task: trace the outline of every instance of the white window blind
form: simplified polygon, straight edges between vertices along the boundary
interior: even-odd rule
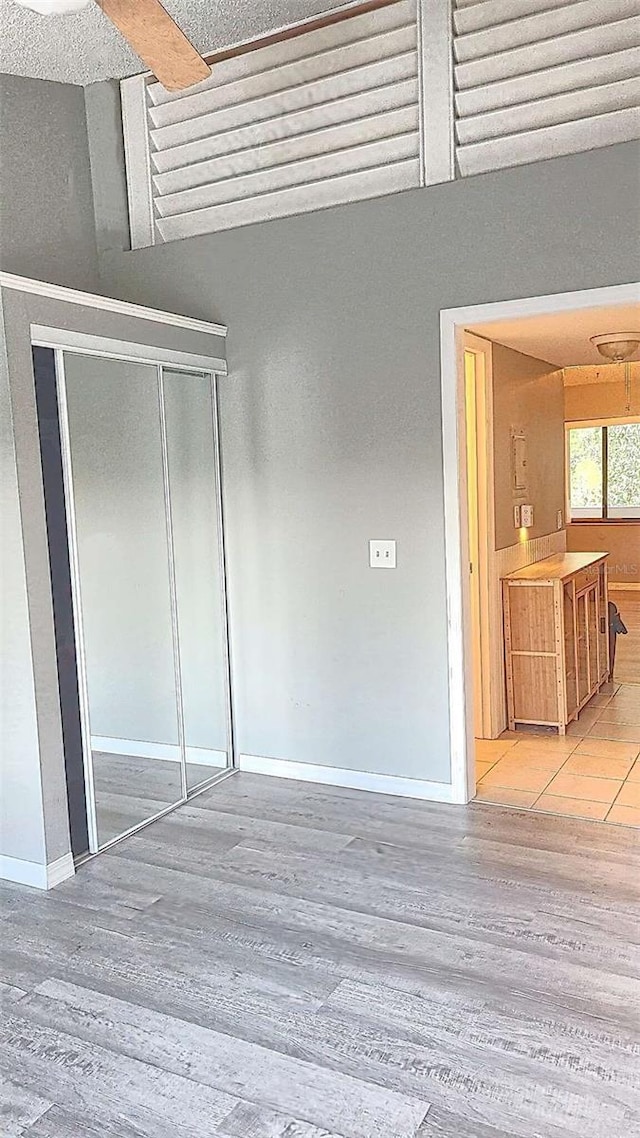
[[[369,11],[342,9],[340,21],[294,29],[297,34],[214,61],[211,78],[188,91],[170,94],[151,76],[136,76],[121,83],[132,244],[139,247],[373,197],[436,182],[640,138],[640,0],[391,0],[384,6]]]
[[[417,0],[400,1],[213,64],[212,77],[194,89],[172,94],[144,75],[122,81],[122,94],[133,245],[138,246],[177,239],[402,190],[421,184]]]
[[[454,59],[456,156],[460,174],[466,175],[640,138],[640,0],[454,0]]]

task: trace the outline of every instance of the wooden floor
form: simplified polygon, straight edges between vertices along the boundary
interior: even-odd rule
[[[0,1027],[0,1066],[6,1079],[0,1112],[2,1138],[414,1138],[637,1138],[640,1134],[640,976],[637,830],[484,805],[452,807],[240,774],[85,865],[73,879],[47,894],[16,886],[2,886],[3,1017]]]

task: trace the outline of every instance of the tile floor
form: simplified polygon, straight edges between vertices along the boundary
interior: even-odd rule
[[[477,800],[545,812],[587,818],[640,828],[640,683],[614,683],[605,685],[583,710],[578,721],[570,726],[568,734],[563,737],[546,730],[505,732],[498,740],[476,740]]]

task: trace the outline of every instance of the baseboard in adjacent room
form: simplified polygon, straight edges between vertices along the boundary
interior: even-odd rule
[[[0,878],[20,884],[44,890],[52,888],[74,875],[75,869],[72,854],[68,853],[48,865],[0,855]]]
[[[242,771],[327,785],[337,786],[429,801],[450,803],[454,802],[453,789],[451,784],[324,766],[244,754],[239,756],[239,769]]]
[[[180,750],[178,745],[165,744],[138,740],[129,740],[117,737],[107,737],[91,735],[91,751],[127,756],[155,759],[176,762],[180,762]],[[227,764],[227,755],[225,751],[187,746],[186,751],[186,758],[188,763],[219,768],[225,768]]]

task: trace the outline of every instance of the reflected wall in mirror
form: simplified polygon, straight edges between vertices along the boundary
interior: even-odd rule
[[[97,839],[99,848],[183,798],[183,784],[172,615],[162,439],[157,367],[150,365],[65,352],[64,363],[69,458],[77,559],[76,602],[81,612]]]
[[[219,498],[216,419],[212,378],[208,375],[173,371],[163,368],[163,379],[169,494],[171,509],[185,749],[187,786],[189,791],[221,771],[229,763],[228,680],[222,544],[218,503]]]

